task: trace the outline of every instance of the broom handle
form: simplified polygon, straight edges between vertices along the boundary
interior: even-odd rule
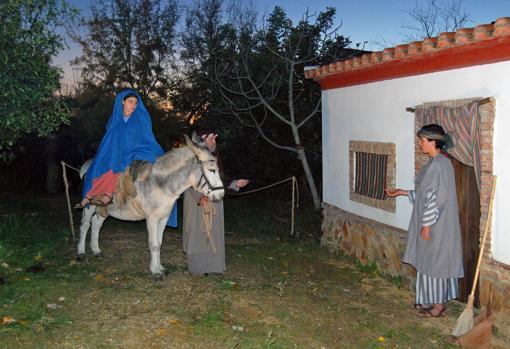
[[[487,235],[492,218],[492,212],[496,186],[496,182],[497,176],[493,176],[492,188],[491,193],[488,210],[487,219],[485,225],[484,234],[483,236],[477,263],[472,289],[467,303],[471,303],[471,308],[474,301],[474,294],[476,289],[479,273],[481,263],[483,255]]]

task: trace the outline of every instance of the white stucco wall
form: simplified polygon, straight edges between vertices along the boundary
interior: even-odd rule
[[[503,198],[510,198],[510,143],[505,143],[510,137],[510,61],[497,63],[397,79],[323,91],[323,201],[355,214],[403,229],[407,228],[412,208],[407,199],[402,197],[397,198],[396,213],[391,213],[360,204],[349,200],[349,162],[348,145],[351,140],[390,142],[395,143],[397,148],[396,165],[396,182],[398,188],[409,189],[414,188],[414,114],[405,111],[405,108],[429,102],[476,97],[494,97],[496,101],[496,112],[494,142],[494,174],[498,176],[493,225],[492,250],[494,259],[510,265],[510,220],[504,216],[510,212],[509,200]]]

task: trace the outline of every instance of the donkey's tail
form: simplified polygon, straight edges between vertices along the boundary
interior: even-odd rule
[[[90,167],[93,161],[93,159],[89,159],[80,167],[79,176],[80,174],[80,179],[83,179],[85,175]]]

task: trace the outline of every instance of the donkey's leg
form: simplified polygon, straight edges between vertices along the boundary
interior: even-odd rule
[[[100,256],[101,254],[101,250],[100,250],[98,241],[99,237],[99,232],[106,218],[96,213],[92,218],[91,238],[90,242],[90,246],[94,256]]]
[[[93,214],[94,216],[95,208],[96,207],[90,206],[83,209],[82,218],[81,220],[79,241],[77,247],[77,259],[81,261],[85,259],[85,246],[87,234],[91,224],[91,221]]]
[[[157,262],[160,269],[163,274],[165,273],[165,268],[162,266],[160,257],[160,253],[163,240],[163,232],[164,232],[169,216],[165,218],[158,221],[157,233],[157,237],[158,241],[160,247],[157,252]]]
[[[161,278],[163,275],[159,261],[159,253],[161,245],[158,238],[158,219],[153,217],[147,217],[146,221],[147,225],[148,235],[148,239],[149,247],[151,255],[150,270],[155,277]]]

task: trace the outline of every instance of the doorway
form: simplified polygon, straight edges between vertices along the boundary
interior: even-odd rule
[[[459,280],[459,300],[466,303],[472,287],[479,251],[480,237],[480,197],[473,167],[468,166],[450,156],[455,172],[456,188],[459,210],[459,217],[462,237],[464,269],[465,277]],[[474,305],[479,307],[479,292],[476,288]]]

